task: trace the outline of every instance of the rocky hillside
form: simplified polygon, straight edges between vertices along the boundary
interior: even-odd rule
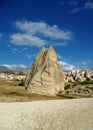
[[[24,75],[18,75],[12,74],[0,73],[0,81],[3,81],[1,80],[6,81],[19,81],[24,80],[26,76]]]
[[[28,70],[26,69],[18,68],[12,69],[14,68],[9,68],[4,66],[0,66],[0,81],[4,80],[9,81],[15,81],[19,80],[17,81],[24,80],[26,76],[25,76]]]
[[[77,71],[65,72],[65,92],[64,90],[63,94],[71,94],[84,96],[93,97],[93,71],[87,70],[75,70]]]
[[[88,80],[92,81],[93,79],[93,71],[89,70],[73,70],[75,71],[68,72],[64,72],[65,76],[65,82],[82,82]]]
[[[14,74],[14,71],[4,66],[0,66],[0,73],[5,73],[10,74]]]
[[[9,68],[5,66],[0,66],[0,73],[10,74],[19,75],[25,75],[27,73],[27,69],[19,68]]]

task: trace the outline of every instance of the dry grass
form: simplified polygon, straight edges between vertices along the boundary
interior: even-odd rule
[[[41,100],[49,100],[62,99],[62,97],[57,97],[59,96],[55,97],[42,95],[37,94],[33,94],[25,90],[26,89],[22,86],[18,86],[19,82],[11,82],[1,81],[0,84],[0,101],[6,102],[19,101],[26,101]]]
[[[69,94],[61,95],[53,97],[54,96],[48,96],[44,95],[34,94],[31,93],[26,90],[25,90],[24,86],[19,86],[18,84],[20,83],[16,81],[17,82],[2,81],[0,81],[0,102],[8,102],[23,101],[28,101],[43,100],[50,100],[65,99],[72,99],[83,98],[84,96],[75,95]]]

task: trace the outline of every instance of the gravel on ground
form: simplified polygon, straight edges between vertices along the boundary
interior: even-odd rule
[[[6,103],[0,103],[0,130],[93,130],[93,98],[85,98],[81,99],[76,99],[58,100],[42,101],[24,102]]]

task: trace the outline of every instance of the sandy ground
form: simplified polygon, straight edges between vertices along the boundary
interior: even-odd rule
[[[17,103],[0,103],[0,130],[93,130],[93,98],[89,98],[85,99],[76,99],[62,100],[44,101],[25,102],[21,103],[15,102]]]

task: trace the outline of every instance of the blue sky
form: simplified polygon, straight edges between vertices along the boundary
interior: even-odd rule
[[[54,48],[58,55],[58,60],[65,70],[71,70],[81,68],[86,68],[93,69],[93,14],[93,0],[0,0],[0,65],[4,65],[9,67],[13,66],[18,67],[26,67],[30,66],[34,59],[36,55],[42,46],[48,47],[49,45],[53,45]]]

